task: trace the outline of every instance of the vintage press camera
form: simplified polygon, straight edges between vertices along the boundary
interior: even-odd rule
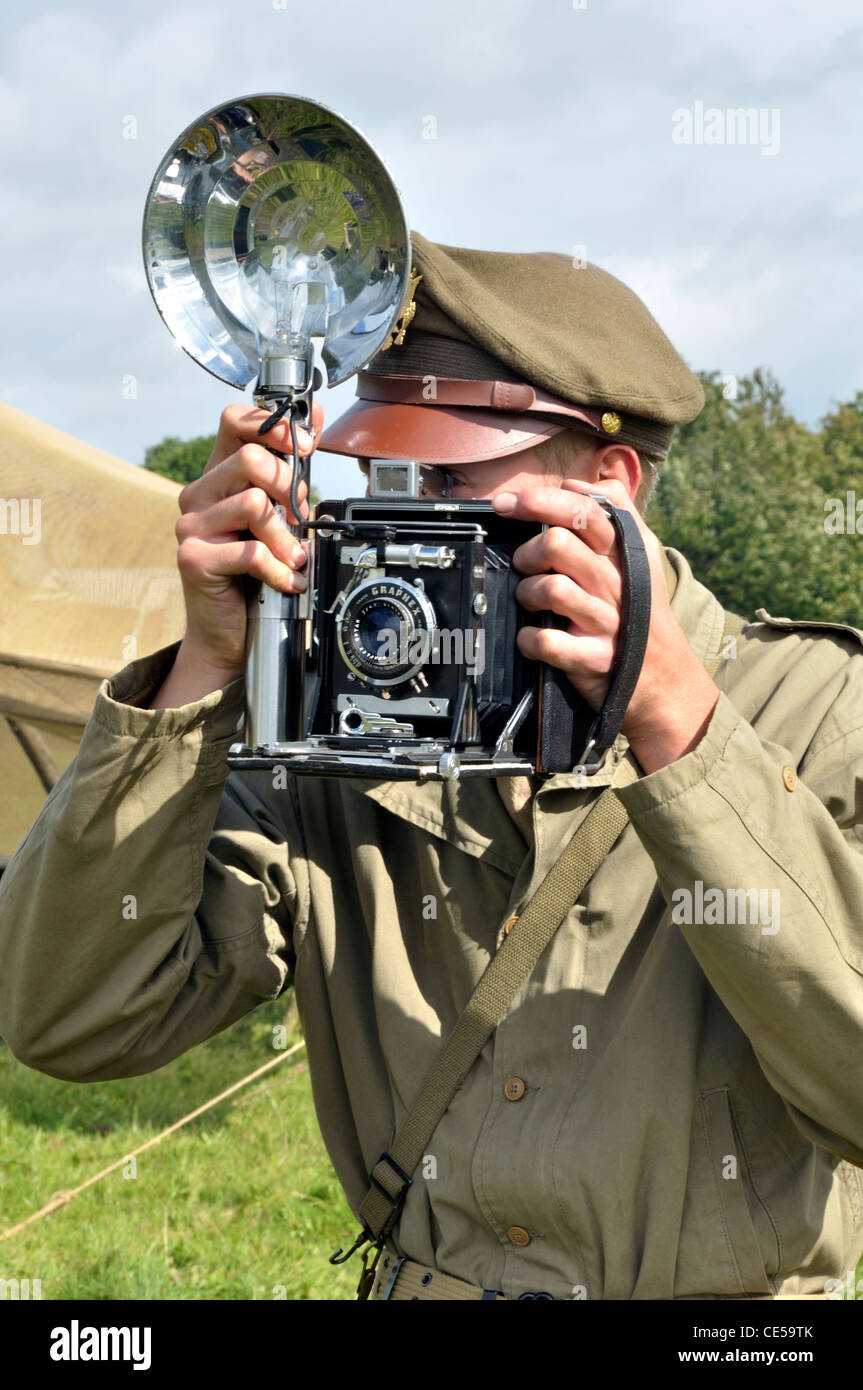
[[[649,616],[649,570],[635,521],[603,498],[601,504],[616,526],[624,559],[623,652],[619,652],[609,695],[599,715],[591,709],[560,670],[521,656],[515,637],[522,623],[566,625],[557,615],[528,613],[514,598],[522,574],[511,565],[515,549],[544,526],[498,516],[489,501],[423,496],[423,473],[440,473],[410,460],[371,460],[368,496],[319,503],[311,526],[315,536],[311,583],[305,595],[283,595],[264,589],[258,603],[258,627],[249,664],[246,744],[231,747],[228,763],[237,770],[283,765],[290,773],[416,779],[572,771],[595,772],[617,731],[641,666]]]

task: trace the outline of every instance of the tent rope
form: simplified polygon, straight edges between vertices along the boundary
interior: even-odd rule
[[[59,778],[59,771],[53,760],[47,743],[37,728],[6,713],[5,718],[11,731],[18,741],[29,760],[46,793],[50,793]]]
[[[305,1040],[301,1040],[292,1047],[235,1083],[132,1151],[126,1154],[106,1168],[92,1176],[75,1188],[55,1193],[47,1203],[35,1213],[0,1234],[0,1242],[5,1241],[52,1212],[69,1203],[72,1199],[122,1166],[131,1158],[136,1157],[257,1078],[261,1076],[305,1046]]]

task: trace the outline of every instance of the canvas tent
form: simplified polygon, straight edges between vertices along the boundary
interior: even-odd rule
[[[182,589],[175,563],[178,486],[164,478],[116,458],[45,425],[5,405],[0,405],[0,856],[8,855],[25,835],[53,781],[73,757],[102,679],[120,670],[128,661],[175,641],[185,628]]]

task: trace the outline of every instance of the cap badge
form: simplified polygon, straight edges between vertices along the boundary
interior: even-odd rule
[[[615,434],[619,432],[622,427],[622,422],[620,417],[615,411],[607,411],[602,414],[600,422],[603,431],[608,434]]]
[[[378,351],[386,351],[394,344],[400,347],[403,343],[406,331],[416,313],[416,305],[414,301],[414,294],[423,276],[412,269],[404,300],[399,314],[391,331],[388,339]]]

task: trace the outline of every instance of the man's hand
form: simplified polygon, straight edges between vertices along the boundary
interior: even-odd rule
[[[662,568],[660,542],[645,524],[622,483],[614,479],[597,486],[568,478],[559,488],[532,488],[491,498],[498,514],[545,523],[551,528],[519,546],[513,556],[514,567],[528,576],[516,588],[516,599],[530,611],[550,610],[569,619],[567,631],[525,626],[517,637],[522,654],[563,670],[594,710],[600,709],[609,685],[619,635],[622,580],[616,534],[610,520],[590,494],[596,491],[635,517],[647,550],[652,582],[651,622],[641,674],[621,728],[645,773],[656,771],[696,747],[706,729],[720,693],[691,647],[671,608]]]
[[[308,557],[286,526],[297,522],[290,509],[292,463],[278,459],[264,443],[290,455],[291,441],[287,419],[259,439],[257,431],[269,412],[238,403],[223,410],[213,451],[200,478],[187,485],[178,496],[181,515],[174,530],[179,543],[177,561],[183,585],[187,619],[186,633],[169,676],[151,703],[152,708],[174,707],[194,701],[242,676],[246,661],[247,597],[243,576],[249,575],[289,594],[306,588],[308,581],[300,571]],[[316,447],[308,431],[297,428],[299,455],[307,456]],[[318,437],[323,425],[323,408],[315,401],[312,422]],[[297,491],[300,508],[308,516],[307,488],[302,483]]]

